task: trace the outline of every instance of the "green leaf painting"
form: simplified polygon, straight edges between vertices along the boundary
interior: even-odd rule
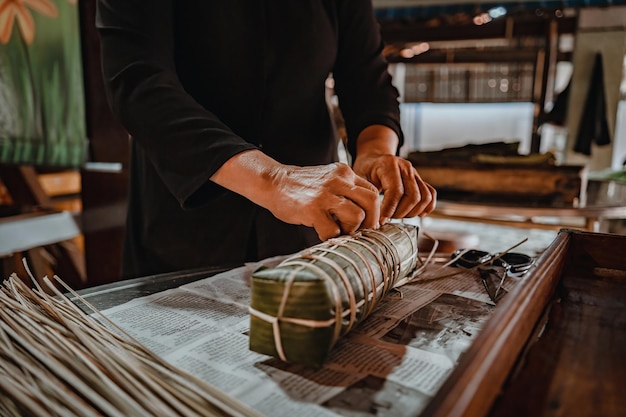
[[[75,0],[0,0],[0,163],[21,164],[56,167],[80,167],[85,162],[88,148],[86,133],[84,91],[83,87],[78,8]]]

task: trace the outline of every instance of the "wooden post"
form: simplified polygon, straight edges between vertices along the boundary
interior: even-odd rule
[[[530,153],[540,153],[541,139],[538,131],[540,127],[540,122],[545,111],[546,104],[553,101],[557,59],[558,55],[558,25],[556,19],[550,19],[546,25],[546,43],[545,48],[539,51],[536,62],[535,81],[535,87],[533,95],[534,110]]]

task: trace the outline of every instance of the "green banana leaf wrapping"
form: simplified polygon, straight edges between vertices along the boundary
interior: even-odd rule
[[[403,224],[387,224],[376,230],[363,230],[353,235],[332,239],[307,249],[285,260],[275,267],[257,270],[252,276],[251,289],[249,346],[252,351],[276,357],[286,362],[296,363],[319,368],[339,338],[367,317],[377,306],[382,298],[401,280],[409,275],[415,269],[417,261],[417,227]]]

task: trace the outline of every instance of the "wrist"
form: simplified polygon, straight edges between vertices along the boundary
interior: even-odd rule
[[[356,148],[356,160],[359,156],[370,155],[396,155],[399,143],[399,139],[395,131],[388,127],[383,125],[371,125],[362,130],[357,139]]]
[[[245,197],[261,207],[268,208],[273,198],[274,185],[278,178],[282,176],[285,166],[258,150],[245,151],[233,156],[220,167],[210,179],[217,184]]]

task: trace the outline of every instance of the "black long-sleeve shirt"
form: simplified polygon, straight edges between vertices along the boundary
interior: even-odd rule
[[[132,137],[131,183],[124,255],[124,276],[135,276],[214,265],[234,264],[280,254],[291,253],[316,243],[318,237],[312,228],[285,224],[248,200],[211,182],[209,178],[231,157],[248,149],[260,149],[281,163],[297,165],[323,165],[335,160],[337,143],[326,100],[325,81],[331,72],[350,139],[355,139],[362,129],[375,123],[389,126],[401,136],[396,88],[392,87],[382,51],[382,44],[370,0],[98,0],[97,25],[101,39],[104,78],[113,110]],[[347,146],[353,154],[356,148],[353,140]]]

